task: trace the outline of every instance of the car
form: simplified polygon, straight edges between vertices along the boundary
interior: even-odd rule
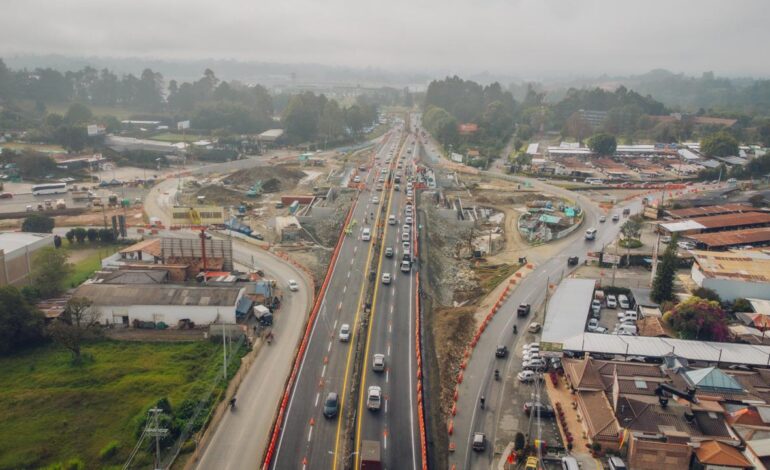
[[[371,239],[371,230],[368,228],[364,228],[362,232],[362,241],[370,241]]]
[[[568,258],[568,265],[573,266],[579,264],[579,257],[577,256],[571,256],[569,257]]]
[[[540,417],[548,418],[555,416],[553,407],[537,402],[528,401],[524,403],[523,408],[524,413],[528,416],[533,412],[537,413],[539,412]]]
[[[599,321],[595,318],[591,318],[588,322],[587,326],[587,330],[591,332],[595,331],[596,329],[599,325]]]
[[[364,165],[360,165],[358,169],[363,172],[364,171],[366,171],[366,166]]]
[[[411,246],[409,241],[403,241],[402,244],[402,246],[404,253],[409,253],[410,251]]]
[[[473,436],[472,447],[473,451],[481,452],[486,449],[486,438],[484,433],[480,432],[475,432]]]
[[[522,363],[528,362],[534,359],[539,359],[540,357],[539,350],[534,350],[523,353],[522,359]]]
[[[614,294],[609,294],[606,299],[606,304],[607,308],[611,308],[613,309],[617,308],[617,300]]]
[[[384,177],[381,177],[378,179],[378,183],[384,183]]]
[[[381,184],[377,184],[376,189],[379,193],[380,192],[383,190],[383,185]]]
[[[535,357],[527,361],[523,362],[523,370],[547,370],[547,362],[543,358],[539,357]]]
[[[400,184],[395,184],[394,187],[394,191],[400,192]]]
[[[368,388],[367,399],[367,407],[369,410],[376,411],[380,409],[382,401],[382,391],[381,386],[373,385]]]
[[[388,219],[388,224],[391,225],[395,225],[397,221],[396,218],[397,217],[393,214],[391,214]]]
[[[628,468],[621,458],[616,456],[612,456],[608,458],[609,469],[612,470],[627,470]]]
[[[378,204],[380,202],[379,197],[375,195],[375,196],[372,197],[371,202],[373,204]]]
[[[613,214],[612,217],[612,221],[615,222],[619,221],[620,217],[619,214]]]
[[[0,199],[8,199],[13,198],[13,194],[9,192],[2,192],[4,193],[0,193]]]
[[[529,370],[526,370],[522,371],[517,374],[517,378],[520,382],[525,383],[530,383],[535,381],[538,377],[538,375],[533,371]]]
[[[403,260],[401,263],[400,268],[401,272],[403,272],[407,273],[411,271],[411,264],[409,261]]]
[[[531,305],[529,304],[520,304],[517,309],[517,316],[528,316],[531,310]]]
[[[537,333],[541,330],[542,326],[540,323],[536,322],[532,322],[529,326],[528,328],[528,332],[531,333]]]
[[[355,182],[353,183],[360,183],[361,181],[361,177],[357,175],[358,176],[355,176],[353,181]]]
[[[540,347],[539,343],[527,343],[529,344],[525,344],[522,348],[523,353],[525,353],[531,351],[539,351]]]
[[[507,356],[508,354],[508,350],[507,346],[503,345],[498,345],[495,352],[495,356],[499,358],[503,358]]]
[[[385,355],[378,353],[373,355],[372,370],[376,372],[381,372],[385,370]]]
[[[334,392],[328,393],[325,402],[324,400],[323,414],[327,419],[331,419],[335,417],[338,413],[339,409],[339,401],[338,394]]]
[[[599,222],[602,223],[606,222],[606,216],[602,215],[601,217],[600,215]]]
[[[382,274],[382,283],[388,285],[386,284],[390,284],[392,280],[391,274],[387,272]]]
[[[606,334],[610,331],[605,327],[601,326],[598,326],[593,332],[593,333]]]
[[[672,237],[670,236],[663,236],[660,238],[660,242],[664,244],[668,244],[672,241]]]
[[[413,191],[410,187],[407,191],[407,197],[412,197],[413,195]]]
[[[402,226],[402,231],[407,233],[411,232],[411,226],[406,224]]]
[[[599,316],[601,310],[602,304],[601,306],[601,301],[597,299],[594,299],[591,304],[592,314],[593,312],[594,316]]]
[[[411,239],[411,237],[410,233],[406,232],[402,232],[401,236],[402,240],[403,241],[407,241]]]
[[[406,216],[405,219],[405,223],[409,225],[411,225],[413,223],[413,219],[412,216]]]
[[[346,323],[341,325],[339,332],[339,340],[342,342],[347,342],[350,340],[351,330],[350,325]]]
[[[390,258],[394,256],[394,251],[392,247],[386,247],[385,250],[385,256]]]
[[[288,287],[290,291],[297,291],[299,290],[299,286],[296,280],[290,279],[288,282]]]
[[[679,241],[677,244],[678,247],[685,250],[692,250],[696,248],[696,246],[694,242],[688,241]]]

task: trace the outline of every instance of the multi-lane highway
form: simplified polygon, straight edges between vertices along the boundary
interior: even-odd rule
[[[367,188],[360,192],[354,204],[349,233],[341,246],[328,286],[312,329],[296,383],[291,392],[286,417],[272,462],[272,468],[344,468],[357,453],[355,450],[344,456],[345,442],[341,442],[348,428],[344,418],[347,416],[350,405],[349,394],[354,382],[351,375],[354,368],[355,349],[359,334],[367,330],[359,328],[364,311],[365,290],[369,281],[369,272],[377,267],[374,248],[377,224],[386,224],[387,215],[382,209],[388,199],[385,184],[379,182],[383,165],[393,164],[404,135],[399,131],[392,131],[384,139],[368,172],[364,172],[363,182]],[[338,395],[337,408],[334,413],[328,413],[327,398],[331,392]],[[345,324],[350,327],[350,338],[343,341],[341,330]],[[327,408],[327,413],[335,416],[326,417],[323,410]],[[364,233],[371,232],[372,241]],[[382,190],[378,191],[378,185],[382,185]]]
[[[378,262],[377,274],[364,358],[365,363],[362,373],[355,433],[355,449],[360,451],[362,441],[376,441],[380,443],[383,468],[420,468],[422,463],[416,393],[415,302],[417,270],[413,263],[414,239],[417,225],[412,184],[408,180],[415,175],[414,157],[418,149],[417,139],[409,135],[392,165],[401,182],[391,186],[386,207],[387,222],[384,226],[382,248]],[[369,410],[367,401],[370,387],[379,387],[383,398],[380,410]],[[385,370],[376,371],[373,360],[377,354],[384,355]],[[356,453],[354,468],[359,468],[360,453]],[[402,266],[405,257],[410,260],[408,266]],[[391,277],[387,284],[382,277]]]

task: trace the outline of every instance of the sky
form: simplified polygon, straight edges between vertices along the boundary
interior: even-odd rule
[[[473,73],[488,72],[530,78],[545,76],[586,76],[642,73],[657,68],[697,75],[706,70],[725,76],[770,76],[770,66],[766,48],[770,38],[770,0],[381,0],[213,0],[3,0],[0,9],[0,56],[28,54],[60,54],[69,56],[142,57],[157,59],[218,59],[286,63],[311,63],[336,66],[369,67],[402,72]]]

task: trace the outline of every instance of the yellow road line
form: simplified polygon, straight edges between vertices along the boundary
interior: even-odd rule
[[[358,418],[356,422],[356,432],[354,452],[360,447],[360,439],[363,411],[364,393],[368,368],[366,364],[368,360],[371,336],[373,328],[376,309],[378,289],[379,290],[382,265],[384,258],[384,249],[381,249],[378,265],[371,311],[367,328],[367,334],[364,358],[364,366],[362,369],[361,384],[359,394]],[[387,214],[391,212],[392,208],[394,188],[394,184],[391,183],[390,193],[389,191]],[[401,158],[401,153],[405,150],[409,134],[407,134],[402,144],[401,151],[397,153],[397,158],[392,160],[391,167]],[[383,246],[387,238],[389,224],[385,224],[382,238]],[[354,468],[359,468],[359,462],[360,454],[355,452],[355,464]],[[390,176],[392,182],[394,178],[392,172]]]
[[[340,395],[341,396],[339,417],[335,437],[335,447],[333,459],[333,469],[336,470],[339,457],[339,448],[341,429],[343,421],[346,392],[352,355],[356,338],[357,326],[359,320],[364,293],[369,270],[371,265],[372,251],[375,244],[375,240],[370,240],[367,255],[367,260],[363,274],[359,296],[353,323],[350,345],[352,346],[348,348],[342,391]],[[381,214],[381,206],[385,203],[384,198],[378,205],[377,215],[376,215],[373,226],[377,228]],[[371,170],[374,170],[374,165]]]

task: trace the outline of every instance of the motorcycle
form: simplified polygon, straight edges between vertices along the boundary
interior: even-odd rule
[[[513,327],[513,333],[515,336],[518,332],[517,326],[515,324]]]
[[[229,406],[232,412],[234,410],[236,401],[236,397],[234,395],[229,401]]]
[[[495,369],[494,372],[494,379],[497,381],[501,380],[500,379],[500,374],[498,369]]]

